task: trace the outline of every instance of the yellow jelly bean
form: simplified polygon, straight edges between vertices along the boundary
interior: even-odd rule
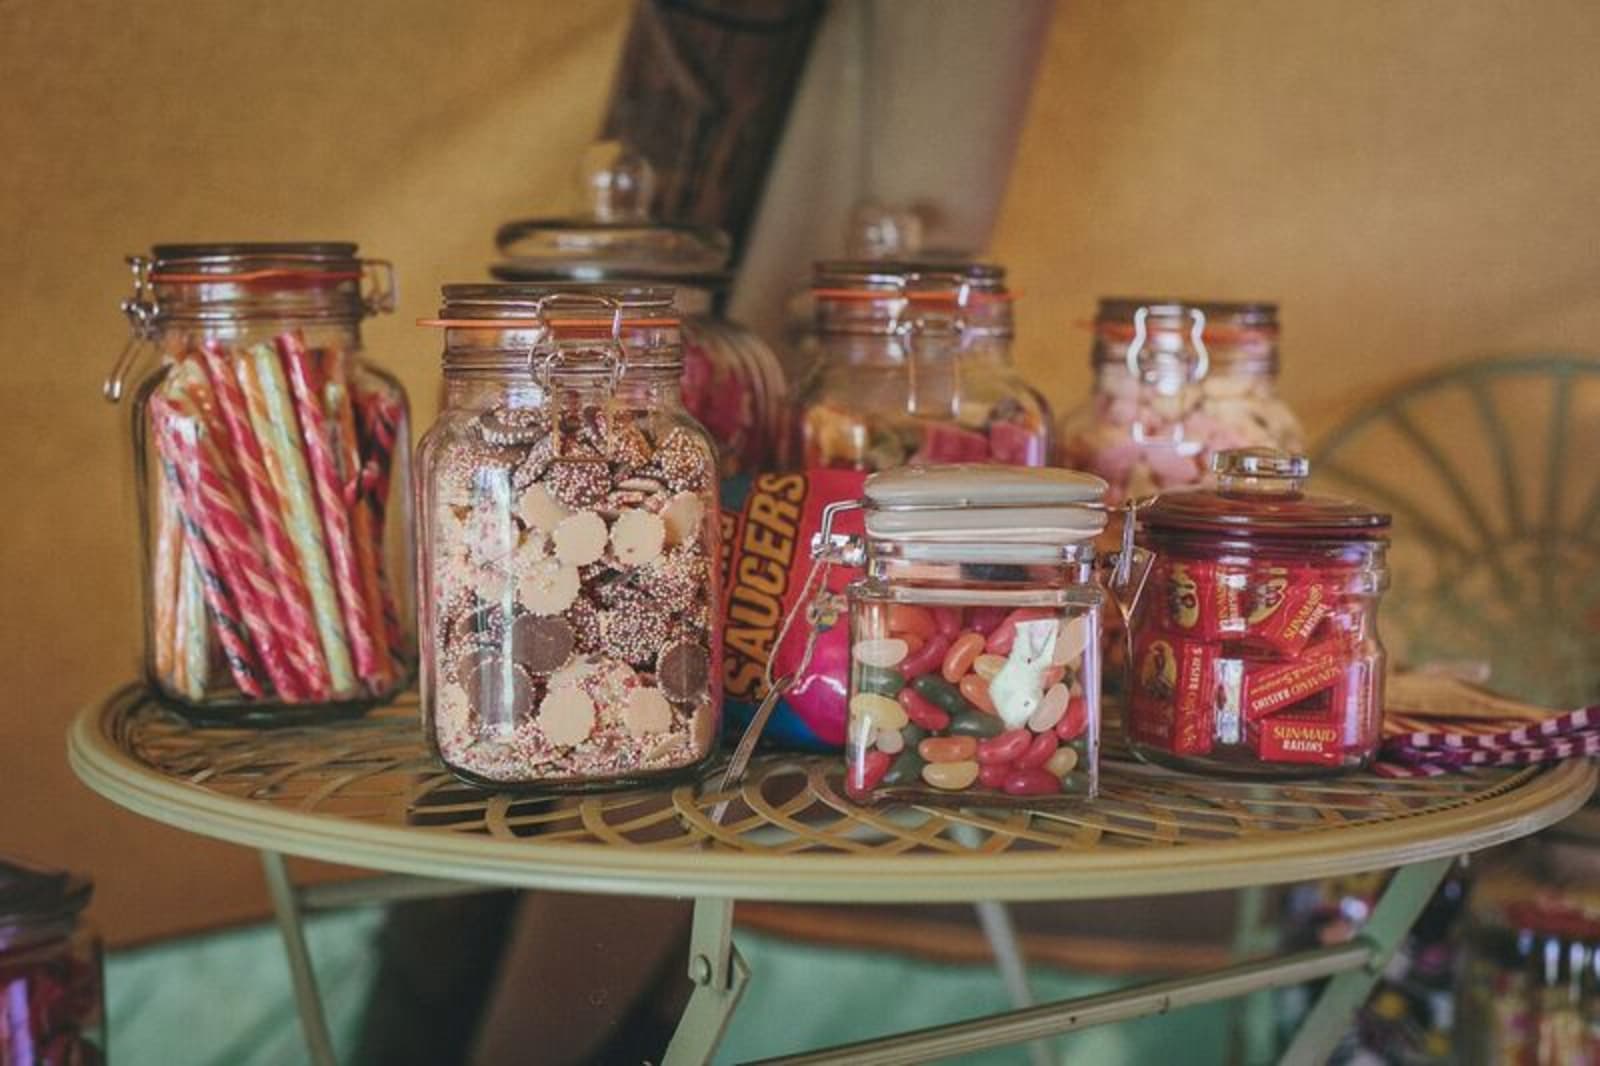
[[[980,767],[976,761],[947,763],[930,763],[923,767],[922,776],[925,782],[933,787],[948,791],[956,791],[969,788],[977,779]]]
[[[1076,768],[1078,761],[1078,752],[1070,746],[1063,746],[1057,750],[1044,765],[1044,769],[1058,778],[1064,777]]]
[[[1070,691],[1065,684],[1056,683],[1045,692],[1039,707],[1028,720],[1028,728],[1035,733],[1043,733],[1054,728],[1064,715],[1070,700]]]
[[[886,668],[898,665],[909,654],[909,646],[906,640],[898,638],[873,638],[858,641],[853,645],[852,654],[857,661],[867,666]]]
[[[972,664],[973,671],[985,680],[992,680],[1004,666],[1007,660],[1003,655],[985,654],[977,657]]]
[[[909,721],[904,709],[896,700],[874,693],[863,692],[856,695],[850,700],[849,708],[852,718],[860,718],[870,720],[878,729],[898,730],[904,727]]]

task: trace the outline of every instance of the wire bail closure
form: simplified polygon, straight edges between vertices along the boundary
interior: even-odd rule
[[[118,403],[123,396],[127,377],[137,360],[141,347],[154,340],[156,333],[155,323],[158,313],[150,278],[153,262],[149,257],[135,255],[125,258],[133,276],[133,292],[121,301],[120,308],[129,321],[132,334],[115,361],[102,386],[103,398],[110,403]]]
[[[563,347],[555,335],[555,327],[546,312],[566,308],[576,310],[609,310],[611,314],[610,341],[599,347],[613,392],[619,386],[627,365],[627,352],[622,337],[624,308],[620,300],[600,294],[572,293],[551,293],[535,301],[533,317],[543,335],[528,350],[527,370],[543,390],[549,391],[555,371],[574,352],[597,350],[593,344]]]
[[[1148,304],[1136,309],[1133,316],[1134,335],[1127,352],[1126,361],[1129,370],[1143,385],[1158,382],[1160,375],[1148,365],[1144,357],[1149,337],[1148,319],[1152,308]],[[1186,311],[1190,319],[1189,340],[1195,355],[1194,360],[1186,360],[1187,364],[1184,384],[1193,384],[1205,378],[1209,374],[1210,356],[1203,337],[1206,324],[1206,315],[1200,307],[1187,307]]]

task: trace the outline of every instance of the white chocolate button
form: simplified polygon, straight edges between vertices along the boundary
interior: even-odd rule
[[[671,705],[658,688],[640,687],[632,690],[627,699],[623,714],[624,723],[630,734],[637,737],[664,732],[670,728],[672,720]]]
[[[665,538],[665,528],[663,520],[660,516],[641,510],[628,510],[618,516],[611,530],[611,541],[618,560],[626,565],[634,566],[643,565],[653,561],[661,554]]]
[[[575,745],[588,738],[594,727],[596,714],[593,702],[585,693],[575,688],[562,688],[549,693],[540,704],[538,724],[543,734],[551,744],[563,746]]]
[[[674,546],[697,537],[704,514],[704,505],[700,495],[690,492],[681,492],[673,496],[661,513],[666,529],[667,544]]]
[[[604,554],[608,533],[604,519],[595,513],[587,511],[571,515],[560,522],[556,527],[553,534],[556,555],[564,563],[574,566],[584,566],[599,560]]]
[[[550,559],[539,563],[521,574],[518,583],[517,597],[526,609],[534,614],[551,615],[560,613],[573,603],[579,593],[580,581],[577,568]]]
[[[524,493],[518,504],[518,517],[528,526],[549,532],[555,529],[571,512],[551,495],[544,485],[540,484],[532,487]]]

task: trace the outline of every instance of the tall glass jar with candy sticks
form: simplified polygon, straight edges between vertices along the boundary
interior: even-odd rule
[[[108,399],[119,400],[142,355],[154,348],[157,364],[132,387],[134,449],[143,535],[146,677],[160,696],[194,719],[271,724],[360,711],[401,691],[413,677],[416,658],[406,396],[397,382],[361,359],[360,320],[392,309],[394,292],[388,263],[358,258],[356,245],[344,243],[157,245],[149,256],[130,256],[136,290],[124,304],[134,334],[106,385]]]
[[[802,388],[799,449],[803,467],[876,472],[909,463],[991,463],[1042,467],[1051,457],[1051,419],[1045,400],[1021,378],[1010,361],[1013,316],[1003,268],[973,263],[947,265],[864,261],[818,263],[812,290],[819,357]]]

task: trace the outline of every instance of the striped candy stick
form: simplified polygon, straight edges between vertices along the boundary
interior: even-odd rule
[[[364,615],[368,632],[378,649],[375,655],[377,667],[368,680],[374,692],[385,692],[393,683],[385,626],[377,543],[371,510],[361,495],[361,463],[349,388],[345,354],[337,349],[324,349],[325,380],[321,395],[322,407],[329,415],[342,500],[349,519]]]
[[[305,686],[307,699],[324,700],[329,696],[329,680],[310,600],[291,541],[283,523],[278,496],[266,468],[261,445],[252,426],[245,398],[234,374],[234,355],[213,339],[204,343],[201,350],[208,376],[229,438],[248,502],[260,533],[264,556],[276,586],[281,609],[275,620],[285,652]]]
[[[385,532],[387,500],[392,482],[393,459],[405,413],[404,397],[398,391],[377,383],[370,388],[353,387],[353,402],[358,414],[363,454],[362,490],[364,499],[372,512],[381,578],[383,559],[382,546]],[[403,672],[411,654],[388,581],[383,579],[380,584],[385,630],[390,652],[398,670]]]
[[[386,665],[373,637],[374,631],[365,606],[346,507],[340,487],[329,424],[323,409],[320,394],[321,376],[313,356],[296,333],[282,333],[276,338],[293,394],[327,548],[345,628],[358,675],[369,683],[385,675]]]
[[[233,466],[222,444],[226,438],[220,426],[208,426],[200,415],[206,393],[203,373],[195,366],[196,376],[184,382],[177,395],[166,398],[171,410],[190,419],[181,429],[191,450],[193,467],[185,470],[198,503],[197,518],[266,673],[279,699],[299,703],[311,698],[305,681],[292,667],[280,637],[287,623],[275,582],[264,561],[256,531],[249,521],[247,508],[227,472]]]
[[[253,345],[235,367],[253,427],[262,446],[265,466],[282,505],[286,528],[304,575],[334,698],[355,696],[357,684],[344,634],[338,601],[305,458],[298,441],[298,425],[289,389],[276,349],[269,342]]]
[[[181,522],[173,493],[162,480],[154,486],[156,498],[156,526],[150,582],[150,589],[154,669],[158,677],[172,678],[180,658],[178,633],[180,584],[180,566],[183,552]]]
[[[185,480],[184,472],[195,466],[195,459],[182,431],[181,420],[163,396],[152,393],[148,407],[166,481],[177,495],[187,548],[192,557],[225,659],[236,684],[246,697],[259,698],[264,694],[259,665],[215,558],[201,528],[198,495]],[[196,672],[202,681],[206,670],[202,667],[187,678],[191,691],[196,684]]]
[[[188,548],[188,536],[180,532],[180,562],[179,566],[177,616],[175,621],[176,649],[173,672],[176,691],[193,701],[198,702],[203,699],[209,677],[211,652],[208,634],[208,623],[205,587],[193,551]]]

